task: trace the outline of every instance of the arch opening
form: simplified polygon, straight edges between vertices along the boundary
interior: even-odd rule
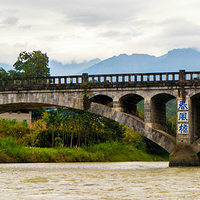
[[[106,95],[95,95],[97,96],[92,96],[94,97],[90,98],[90,102],[91,101],[95,103],[97,103],[108,106],[109,107],[113,107],[113,99],[110,97]]]
[[[144,100],[142,100],[137,103],[137,107],[138,117],[142,118],[143,120],[144,118]]]
[[[176,97],[170,94],[162,93],[160,94],[158,94],[152,97],[151,102],[151,114],[152,124],[153,128],[160,130],[166,131],[167,132],[173,135],[169,129],[167,125],[166,116],[167,112],[166,111],[166,105],[171,105],[166,103],[169,102],[173,99],[176,99],[174,98]]]
[[[194,134],[194,140],[196,140],[200,138],[200,105],[199,107],[200,103],[200,93],[198,93],[191,97],[191,103],[192,113],[191,118],[193,119],[189,121],[192,121],[192,127],[193,127],[192,131]]]
[[[139,116],[138,108],[140,104],[141,109],[142,111],[142,105],[144,109],[144,102],[141,101],[144,99],[142,96],[135,94],[128,94],[124,96],[123,96],[119,99],[120,103],[121,111],[127,113],[137,116]],[[139,103],[140,102],[142,103]]]
[[[169,133],[175,136],[176,134],[176,130],[177,126],[176,128],[177,114],[177,103],[176,99],[171,99],[173,100],[169,100],[166,104],[166,123],[168,130]]]

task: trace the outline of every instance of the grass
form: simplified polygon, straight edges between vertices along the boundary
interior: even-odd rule
[[[0,163],[27,163],[50,162],[100,162],[111,161],[115,162],[124,161],[152,161],[156,160],[159,161],[168,160],[168,155],[161,156],[149,154],[142,150],[140,150],[133,146],[118,142],[107,142],[92,146],[83,146],[80,148],[46,148],[26,147],[17,143],[16,143],[15,139],[11,137],[5,138],[0,138]]]

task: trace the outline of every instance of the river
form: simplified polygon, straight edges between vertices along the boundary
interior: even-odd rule
[[[120,200],[125,199],[129,200],[156,199],[188,199],[200,199],[200,167],[172,168],[168,167],[169,162],[120,162],[118,163],[51,163],[29,164],[0,164],[0,200],[21,199],[37,200],[41,199],[44,200],[49,199],[54,200],[65,199],[74,200]]]

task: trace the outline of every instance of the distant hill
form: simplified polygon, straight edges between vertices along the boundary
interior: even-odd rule
[[[82,70],[80,73],[86,72],[90,74],[115,73],[122,73],[133,72],[133,68],[137,69],[144,65],[148,63],[153,62],[157,59],[155,58],[157,57],[144,54],[134,54],[130,55],[124,54],[122,54],[118,56],[114,56],[103,61],[90,67],[90,68]]]
[[[73,62],[69,64],[62,64],[62,63],[55,60],[50,60],[49,66],[50,68],[50,74],[53,76],[70,75],[74,75],[78,73],[80,71],[88,68],[100,62],[101,62],[101,60],[97,58],[92,60],[88,62],[85,62],[87,61],[78,64],[74,62]]]
[[[81,70],[78,74],[84,73],[93,74],[107,74],[130,73],[135,73],[158,72],[169,72],[179,71],[180,69],[184,69],[187,71],[200,71],[200,52],[194,49],[190,48],[186,48],[184,49],[175,49],[162,56],[158,57],[153,56],[145,54],[131,54],[133,55],[122,54],[118,56],[114,56],[96,64],[92,66],[87,69]]]

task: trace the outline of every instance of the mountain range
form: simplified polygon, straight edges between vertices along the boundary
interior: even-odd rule
[[[135,54],[129,55],[125,54],[121,54],[118,56],[114,56],[109,58],[102,61],[98,58],[80,63],[73,62],[68,64],[62,64],[61,62],[54,60],[50,60],[49,66],[50,68],[50,74],[53,76],[76,75],[80,75],[83,73],[87,73],[91,75],[94,74],[110,74],[133,73],[137,73],[160,72],[176,72],[180,70],[193,71],[200,71],[200,52],[192,48],[185,48],[181,49],[174,49],[161,56],[157,57],[153,55],[143,54]],[[6,71],[12,69],[12,67],[4,63],[0,63],[0,67],[4,68]]]
[[[131,54],[133,55],[122,54],[118,56],[114,56],[98,63],[90,67],[79,72],[79,74],[83,73],[94,74],[107,74],[130,73],[136,73],[159,72],[175,72],[181,69],[188,71],[200,71],[200,52],[194,49],[190,48],[184,49],[175,49],[170,51],[166,54],[159,57],[149,55],[145,54]]]

